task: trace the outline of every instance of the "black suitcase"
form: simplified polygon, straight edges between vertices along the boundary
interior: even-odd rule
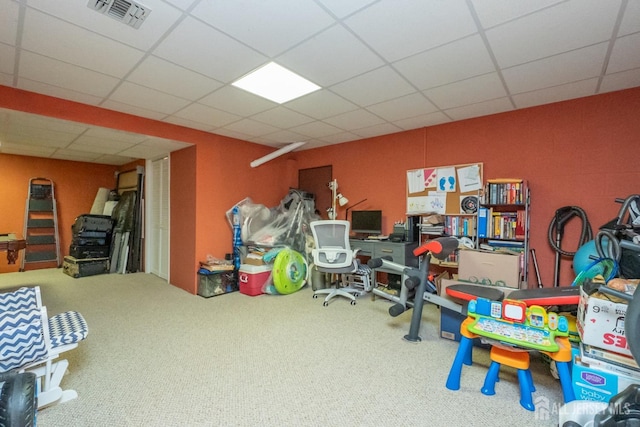
[[[75,257],[69,256],[64,256],[63,272],[68,275],[74,278],[85,277],[94,275],[105,274],[109,272],[109,258],[76,259]]]
[[[84,246],[109,246],[111,240],[108,235],[106,238],[81,237],[73,237],[71,245]]]
[[[109,232],[103,231],[83,231],[76,233],[74,231],[73,238],[81,238],[102,239],[109,239],[111,235]]]
[[[71,244],[69,252],[69,255],[77,259],[98,258],[102,258],[109,257],[110,251],[110,246],[83,245],[75,245]]]
[[[110,216],[100,215],[96,215],[84,214],[77,217],[72,227],[73,234],[76,234],[87,231],[96,231],[111,232],[113,225],[113,221]]]

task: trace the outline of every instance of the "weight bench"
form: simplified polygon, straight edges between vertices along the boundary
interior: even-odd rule
[[[88,331],[88,326],[80,313],[69,311],[48,318],[46,306],[42,306],[39,287],[23,287],[16,291],[0,294],[0,372],[32,372],[37,376],[38,398],[38,408],[44,407],[54,403],[60,403],[77,398],[77,393],[73,390],[62,390],[60,384],[69,364],[66,359],[57,360],[62,353],[77,347],[78,343],[86,338]]]

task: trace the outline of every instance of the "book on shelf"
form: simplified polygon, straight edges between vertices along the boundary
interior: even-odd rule
[[[484,190],[483,197],[483,204],[500,205],[525,204],[526,183],[521,179],[493,179],[491,180],[487,180]]]
[[[485,238],[489,236],[488,229],[488,218],[490,217],[490,213],[489,209],[480,207],[478,210],[477,222],[478,236],[480,238]]]
[[[583,362],[588,364],[592,367],[596,367],[599,369],[632,377],[640,380],[640,369],[634,359],[630,357],[581,343],[580,348],[581,352],[580,357]]]

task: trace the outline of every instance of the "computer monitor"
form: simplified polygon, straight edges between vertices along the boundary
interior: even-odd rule
[[[360,210],[351,212],[351,232],[358,234],[365,234],[378,235],[382,234],[382,210]]]

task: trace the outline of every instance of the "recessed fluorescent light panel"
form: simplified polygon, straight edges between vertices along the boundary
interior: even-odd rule
[[[233,83],[232,85],[280,104],[302,96],[320,89],[320,87],[272,61],[264,66],[250,73]]]

